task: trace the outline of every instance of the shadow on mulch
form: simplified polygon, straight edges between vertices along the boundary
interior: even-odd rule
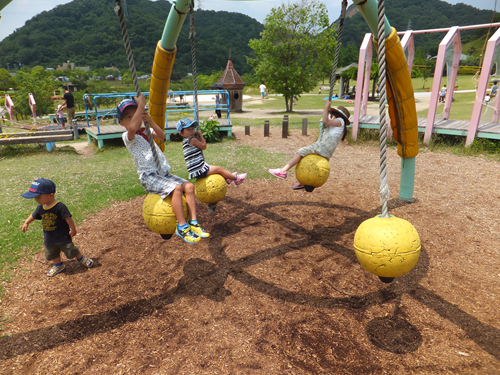
[[[225,203],[240,210],[226,221],[213,225],[209,248],[210,254],[215,263],[197,258],[187,260],[183,268],[183,275],[175,287],[153,297],[128,302],[106,311],[43,328],[17,334],[0,339],[0,359],[4,360],[29,353],[40,352],[115,329],[150,315],[155,311],[188,296],[204,296],[213,301],[222,302],[232,293],[223,286],[230,276],[256,291],[288,303],[326,309],[349,309],[358,310],[391,301],[395,302],[393,316],[373,318],[366,326],[366,333],[370,341],[379,349],[398,354],[414,352],[422,343],[422,336],[418,329],[406,320],[400,310],[401,297],[405,294],[423,304],[462,329],[477,345],[496,358],[500,360],[500,330],[480,321],[426,288],[418,284],[429,270],[429,258],[423,246],[419,262],[410,273],[399,278],[400,282],[388,285],[379,290],[362,295],[352,295],[330,286],[346,297],[316,296],[290,291],[262,280],[245,271],[249,267],[303,248],[317,244],[356,263],[354,252],[338,243],[343,236],[353,232],[363,221],[376,215],[380,210],[365,211],[355,208],[319,202],[308,202],[286,201],[254,205],[238,199],[227,197]],[[236,224],[252,214],[258,214],[260,218],[272,221],[294,233],[288,236],[292,242],[284,243],[277,242],[276,246],[233,260],[227,254],[222,240],[237,233],[242,229]],[[336,209],[347,213],[341,226],[331,227],[316,224],[310,230],[270,210],[274,208],[304,206]],[[390,208],[400,207],[408,203],[393,199],[389,203]],[[78,272],[77,266],[67,271]]]

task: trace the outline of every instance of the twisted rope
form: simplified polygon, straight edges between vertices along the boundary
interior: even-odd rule
[[[191,4],[190,11],[190,29],[189,38],[191,41],[192,68],[194,85],[194,93],[193,102],[195,109],[195,121],[199,122],[198,98],[197,93],[197,82],[196,63],[195,40],[194,5],[195,4]]]
[[[340,16],[338,36],[337,41],[333,68],[330,80],[329,100],[331,100],[333,96],[333,89],[335,84],[337,67],[338,65],[339,55],[341,42],[343,27],[344,22],[346,13],[347,4],[347,0],[343,0],[342,5],[341,16]]]
[[[123,39],[128,61],[132,76],[135,89],[138,97],[142,94],[140,89],[137,75],[134,61],[129,39],[126,27],[124,14],[122,5],[120,0],[116,0],[116,5],[114,9],[119,18]],[[158,173],[161,173],[161,164],[157,153],[156,146],[150,128],[149,124],[145,122],[146,133],[148,137],[148,139],[153,155],[156,166]]]
[[[379,0],[378,5],[378,53],[379,75],[378,79],[379,89],[379,110],[380,132],[380,192],[382,211],[381,217],[388,217],[388,212],[387,201],[390,193],[389,191],[387,175],[387,136],[386,99],[386,70],[385,47],[385,15],[384,0]]]

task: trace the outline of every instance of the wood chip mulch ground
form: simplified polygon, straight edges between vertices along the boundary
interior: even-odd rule
[[[75,242],[83,253],[93,258],[97,266],[87,271],[74,261],[65,262],[68,270],[50,279],[45,274],[49,267],[41,252],[20,264],[1,304],[4,336],[0,340],[0,374],[437,374],[500,374],[500,267],[499,263],[500,163],[479,157],[463,157],[422,151],[417,160],[415,203],[398,201],[400,159],[393,148],[388,151],[391,214],[412,222],[420,236],[423,251],[415,269],[387,285],[358,265],[353,249],[353,235],[362,221],[379,214],[379,148],[341,144],[330,161],[331,173],[328,183],[313,192],[292,191],[293,174],[286,180],[250,180],[238,187],[231,185],[215,213],[209,216],[206,205],[198,204],[199,220],[212,237],[192,246],[175,236],[166,241],[146,228],[142,216],[143,197],[116,204],[79,224]],[[235,129],[239,144],[292,154],[297,148],[314,141],[313,136],[303,137],[295,130],[288,139],[281,139],[281,131],[273,128],[267,140],[260,133],[245,137],[243,128]]]

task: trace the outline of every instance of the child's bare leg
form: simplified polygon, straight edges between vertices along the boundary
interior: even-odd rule
[[[209,171],[207,172],[207,176],[209,175],[218,174],[222,175],[225,179],[235,180],[237,178],[235,174],[231,173],[228,171],[219,166],[214,166],[210,165],[209,167]]]
[[[57,257],[59,258],[52,259],[53,263],[56,264],[57,264],[62,262],[61,257]]]
[[[185,225],[186,221],[184,216],[183,207],[182,201],[183,187],[182,185],[178,185],[175,189],[172,194],[172,198],[171,202],[172,208],[177,219],[179,226]]]
[[[300,161],[302,157],[300,154],[296,153],[293,158],[288,161],[284,168],[281,169],[282,172],[286,172],[291,168],[300,162]]]
[[[185,194],[189,217],[191,221],[197,220],[196,213],[196,206],[194,189],[194,185],[190,182],[187,182],[182,185],[182,188]]]

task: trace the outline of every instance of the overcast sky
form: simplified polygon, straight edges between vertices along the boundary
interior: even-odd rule
[[[25,24],[25,22],[43,11],[48,11],[61,4],[66,4],[73,0],[12,0],[13,1],[1,11],[0,32],[0,41]],[[202,0],[197,2],[200,9],[220,11],[223,10],[231,12],[237,12],[245,14],[263,23],[265,17],[269,13],[270,9],[288,1],[279,0],[253,1],[232,1],[210,0]],[[446,2],[453,4],[464,3],[482,9],[493,10],[496,0],[450,0]],[[341,0],[335,0],[333,1],[325,1],[328,10],[331,23],[339,17]],[[347,3],[352,5],[352,0]],[[489,23],[486,19],[485,23]],[[497,10],[500,6],[499,4]]]

